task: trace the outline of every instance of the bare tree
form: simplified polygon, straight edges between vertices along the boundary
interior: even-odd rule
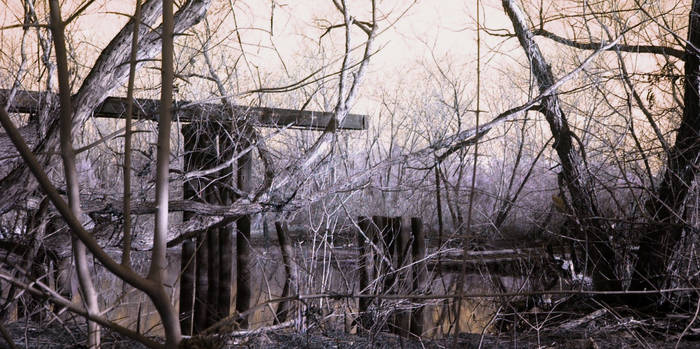
[[[600,50],[605,47],[617,54],[622,88],[626,91],[627,99],[622,106],[613,106],[609,97],[604,97],[607,105],[619,114],[632,113],[633,108],[642,111],[655,138],[650,142],[657,142],[663,151],[655,154],[645,149],[646,145],[635,129],[633,117],[629,117],[628,136],[632,138],[646,169],[649,184],[645,190],[650,198],[643,205],[646,223],[639,241],[636,270],[633,274],[632,289],[662,288],[666,283],[673,256],[681,237],[689,228],[686,201],[697,175],[698,147],[697,130],[699,126],[696,107],[698,103],[696,80],[697,71],[696,46],[698,26],[695,13],[699,10],[695,1],[689,9],[688,38],[683,40],[670,26],[666,16],[678,13],[678,7],[669,12],[654,12],[656,7],[638,3],[632,4],[626,12],[645,16],[639,24],[629,25],[631,17],[608,17],[590,4],[582,7],[582,14],[567,16],[589,34],[589,42],[568,38],[546,29],[544,25],[547,21],[541,11],[538,26],[530,30],[526,16],[514,1],[503,1],[504,7],[514,25],[515,35],[525,49],[533,71],[540,84],[540,90],[552,85],[553,77],[547,62],[537,48],[533,36],[540,35],[565,46],[581,50]],[[591,137],[586,133],[577,137],[569,129],[569,123],[555,103],[551,108],[543,103],[543,109],[555,139],[555,146],[561,162],[562,174],[570,194],[575,215],[580,221],[581,228],[594,234],[593,255],[598,280],[607,279],[613,283],[602,282],[595,284],[598,289],[620,289],[614,270],[616,264],[623,261],[614,261],[608,236],[616,235],[612,226],[593,218],[601,216],[593,186],[606,186],[595,178],[576,153],[574,145],[578,143],[580,152],[585,154],[584,144],[578,140]],[[647,101],[643,101],[637,89],[640,84],[634,80],[635,72],[628,70],[626,60],[620,52],[647,53],[658,55],[665,63],[660,74],[668,78],[669,94],[667,99],[655,98],[655,84],[665,84],[663,79],[650,79]],[[676,129],[675,143],[671,146],[667,132],[661,128],[668,122],[660,118],[665,114],[654,112],[664,106],[655,106],[655,100],[665,104],[674,101],[678,104],[670,107],[683,111]],[[657,28],[660,44],[607,44],[623,37],[641,36],[654,31],[646,27]],[[649,162],[666,161],[660,183],[656,185]],[[682,60],[685,66],[681,79],[668,76],[674,70],[675,60]],[[595,27],[607,36],[599,39],[591,34]],[[679,99],[676,84],[683,81],[683,98]],[[681,50],[673,46],[685,46]]]

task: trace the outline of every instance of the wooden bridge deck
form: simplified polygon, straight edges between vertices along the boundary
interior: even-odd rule
[[[233,120],[233,114],[245,116],[247,120],[257,126],[266,127],[287,127],[298,129],[323,130],[333,117],[333,113],[279,108],[254,107],[235,105],[232,113],[225,108],[223,104],[218,103],[191,101],[177,101],[174,106],[174,118],[182,122],[203,121],[217,121],[224,122]],[[35,91],[19,90],[7,111],[17,113],[33,113],[38,112],[42,93]],[[127,99],[123,97],[108,97],[97,109],[94,116],[104,118],[124,118],[126,111]],[[148,99],[135,99],[134,119],[157,120],[160,104],[160,100]],[[361,130],[367,129],[367,115],[349,114],[338,129]],[[10,90],[0,89],[0,106],[6,105]],[[52,93],[51,98],[56,98]]]

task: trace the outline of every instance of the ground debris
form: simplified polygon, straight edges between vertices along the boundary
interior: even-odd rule
[[[18,321],[4,325],[18,348],[37,348],[44,349],[73,348],[77,349],[82,348],[87,348],[87,327],[83,320],[78,323],[74,321],[64,321],[62,324],[55,321],[48,324],[33,322]],[[140,344],[102,327],[102,349],[121,348],[133,348],[138,349],[147,347]],[[6,341],[0,336],[0,349],[10,348]]]

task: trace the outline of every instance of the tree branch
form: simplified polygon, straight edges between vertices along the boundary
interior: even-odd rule
[[[611,51],[618,50],[623,52],[640,53],[645,53],[665,55],[675,57],[683,61],[687,58],[684,50],[668,47],[656,45],[630,45],[618,44],[606,49],[606,50]],[[534,35],[544,37],[564,45],[584,50],[597,50],[606,45],[604,42],[591,42],[589,43],[572,40],[558,35],[542,28],[533,30]]]

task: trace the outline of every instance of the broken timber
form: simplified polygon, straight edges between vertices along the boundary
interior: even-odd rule
[[[247,115],[247,120],[256,126],[269,127],[286,127],[310,130],[323,130],[332,119],[334,113],[276,108],[239,106],[235,104],[233,113],[237,115]],[[174,105],[175,116],[182,122],[201,121],[207,120],[216,121],[232,121],[233,117],[225,108],[223,104],[191,101],[177,101]],[[21,113],[35,113],[39,111],[42,93],[35,91],[18,90],[11,106],[8,106],[8,112]],[[124,118],[126,113],[127,99],[122,97],[108,97],[94,112],[94,117],[109,118]],[[152,99],[135,99],[134,119],[157,120],[160,101]],[[357,130],[363,130],[367,128],[367,119],[366,115],[348,114],[338,129]],[[6,105],[10,89],[0,89],[0,105]]]

